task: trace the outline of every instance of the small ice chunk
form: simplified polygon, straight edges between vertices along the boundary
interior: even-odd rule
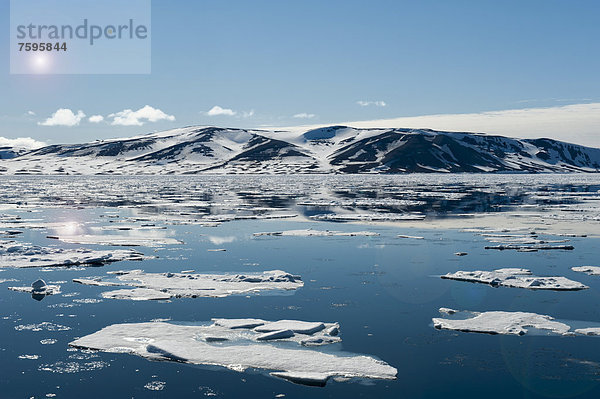
[[[339,333],[339,324],[335,323],[335,324],[325,329],[324,333],[330,336],[337,336]]]
[[[259,326],[263,325],[267,322],[265,320],[249,318],[243,319],[225,319],[215,318],[211,320],[213,321],[215,325],[225,327],[231,329],[252,329]]]
[[[61,293],[60,289],[60,285],[47,285],[45,281],[40,278],[32,283],[30,287],[9,287],[7,288],[13,291],[29,293],[33,295],[35,299],[41,300],[44,296],[57,294]]]
[[[289,330],[295,333],[310,335],[322,330],[326,328],[323,322],[311,322],[292,320],[279,320],[279,321],[267,323],[263,325],[256,327],[254,331],[261,332],[269,332],[283,330]]]
[[[38,355],[31,355],[26,354],[22,355],[19,355],[18,357],[19,359],[32,360],[36,360],[40,358],[40,356]]]
[[[165,382],[159,381],[152,381],[144,385],[144,388],[154,391],[159,391],[163,390],[166,384]]]
[[[462,256],[460,257],[465,256],[469,254],[466,252],[457,252],[453,255],[460,256]]]
[[[424,240],[424,237],[419,236],[403,235],[397,235],[398,239],[399,238],[411,239]]]
[[[278,330],[262,334],[256,337],[256,340],[263,341],[282,339],[290,338],[294,336],[294,332],[288,329],[289,330]]]

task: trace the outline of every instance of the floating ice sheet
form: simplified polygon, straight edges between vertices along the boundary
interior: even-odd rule
[[[525,312],[490,311],[480,312],[464,311],[460,312],[456,310],[447,308],[439,308],[440,314],[446,315],[446,318],[432,318],[433,324],[436,329],[443,329],[467,332],[494,334],[517,335],[523,335],[529,332],[529,329],[535,329],[551,334],[565,335],[572,336],[577,335],[600,336],[600,328],[596,322],[594,327],[584,328],[578,328],[573,331],[569,325],[564,322],[557,321],[551,316]],[[581,325],[584,322],[576,322]]]
[[[88,285],[107,286],[123,286],[136,287],[132,289],[125,289],[105,292],[101,295],[106,298],[139,300],[162,299],[168,299],[172,297],[223,297],[236,294],[253,293],[269,290],[294,290],[304,286],[300,276],[296,276],[280,270],[267,271],[260,273],[236,274],[203,274],[181,273],[146,273],[140,270],[113,272],[112,274],[117,274],[117,280],[107,281],[103,278],[87,279],[73,279],[74,282]]]
[[[142,260],[150,258],[136,251],[130,250],[93,250],[80,248],[76,249],[68,249],[37,246],[25,243],[20,243],[13,241],[0,241],[0,267],[24,268],[35,267],[53,267],[83,265],[98,265],[126,260]]]
[[[504,268],[491,271],[459,271],[440,276],[443,279],[447,279],[488,284],[494,286],[500,286],[531,289],[536,290],[549,290],[572,291],[590,288],[583,284],[563,277],[541,277],[533,276],[530,270],[515,268]]]
[[[389,213],[367,213],[363,214],[353,213],[347,214],[322,214],[310,216],[311,219],[322,221],[398,221],[416,221],[425,219],[426,215],[420,214]]]
[[[386,363],[373,357],[340,352],[326,352],[305,346],[302,341],[323,339],[324,344],[340,341],[339,337],[328,335],[333,327],[340,328],[336,323],[309,323],[291,320],[274,322],[270,322],[258,319],[215,319],[211,325],[186,325],[157,322],[111,325],[97,332],[78,339],[69,344],[73,347],[111,352],[135,354],[153,360],[167,360],[201,365],[222,366],[239,372],[252,368],[270,371],[272,375],[298,383],[323,386],[330,377],[388,379],[396,379],[397,370]],[[256,330],[261,326],[300,327],[305,333],[288,330],[276,330],[281,337],[270,340],[260,340],[262,333]],[[277,344],[272,341],[289,343],[286,345]],[[325,328],[314,331],[316,326]]]
[[[541,330],[546,330],[551,333],[559,334],[563,335],[568,333],[570,329],[569,325],[556,321],[550,316],[524,312],[487,311],[489,312],[469,312],[471,317],[464,319],[455,319],[433,318],[434,328],[460,331],[465,332],[473,332],[493,334],[523,335],[528,332],[527,328],[535,328]]]
[[[61,293],[60,289],[60,285],[48,285],[44,280],[40,279],[34,282],[28,287],[8,287],[8,289],[13,291],[30,293],[30,294],[42,296],[52,295]]]
[[[589,275],[593,275],[596,276],[600,275],[600,267],[598,266],[581,266],[579,267],[573,267],[571,268],[573,271],[585,273]]]
[[[48,238],[58,239],[63,242],[72,244],[91,245],[120,246],[138,246],[153,247],[161,245],[178,245],[183,244],[183,241],[168,237],[160,237],[144,236],[146,237],[132,236],[106,235],[81,235],[77,236],[48,236]]]

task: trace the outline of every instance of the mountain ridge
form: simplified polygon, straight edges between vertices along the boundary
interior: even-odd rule
[[[427,129],[387,128],[355,128],[347,126],[329,126],[297,132],[278,130],[227,128],[211,126],[190,126],[126,138],[111,139],[79,144],[55,144],[27,151],[14,151],[9,147],[2,147],[0,154],[0,174],[12,175],[27,174],[187,174],[210,173],[221,174],[254,173],[290,174],[299,173],[538,173],[600,172],[600,149],[573,144],[547,138],[531,139],[519,139],[480,133],[439,131]]]

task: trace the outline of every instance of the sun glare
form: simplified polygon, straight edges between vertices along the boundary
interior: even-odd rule
[[[32,57],[31,64],[33,70],[37,73],[44,73],[48,71],[50,67],[51,63],[50,57],[46,54],[37,54]]]

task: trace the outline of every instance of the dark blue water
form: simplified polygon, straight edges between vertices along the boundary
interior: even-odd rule
[[[435,330],[430,321],[440,307],[480,311],[490,310],[527,311],[550,315],[560,320],[600,321],[600,278],[572,272],[569,267],[597,263],[600,240],[592,238],[573,238],[574,251],[543,251],[535,253],[501,252],[482,249],[487,243],[479,236],[465,232],[341,224],[251,220],[225,223],[218,227],[168,226],[186,244],[163,249],[139,248],[142,252],[161,258],[140,262],[121,262],[102,267],[42,271],[38,269],[4,269],[0,278],[21,280],[0,284],[0,398],[42,398],[51,393],[63,398],[100,397],[130,398],[166,397],[273,397],[284,393],[286,398],[356,397],[379,398],[438,398],[442,396],[468,398],[518,398],[566,397],[597,398],[600,394],[600,340],[591,337],[523,336],[496,336]],[[342,350],[376,356],[398,369],[398,380],[338,382],[332,380],[323,388],[296,385],[270,376],[264,371],[237,372],[170,362],[154,362],[126,354],[85,353],[68,350],[68,342],[114,323],[143,322],[162,317],[185,322],[207,322],[213,317],[311,320],[341,323]],[[73,299],[100,298],[100,293],[110,288],[75,285],[70,279],[105,275],[106,271],[139,268],[150,272],[179,271],[193,268],[197,272],[244,272],[280,269],[302,276],[305,286],[291,295],[261,295],[220,298],[175,299],[170,302],[141,302],[110,300],[89,304],[74,303]],[[486,269],[523,266],[538,275],[562,275],[590,286],[589,290],[570,292],[531,291],[444,280],[436,276],[457,270]],[[253,232],[308,228],[350,231],[367,230],[379,232],[380,237],[252,237]],[[9,285],[28,285],[37,278],[62,282],[62,294],[35,301],[30,295],[7,290]],[[51,219],[97,220],[103,209],[89,210],[47,210],[34,216]],[[51,322],[72,328],[66,331],[16,331],[15,326],[44,322]],[[43,245],[68,245],[45,238],[47,231],[28,230],[17,239]],[[73,373],[45,371],[39,367],[60,371],[62,366],[78,362],[80,370]],[[162,391],[152,391],[143,387],[152,380],[166,383]],[[228,237],[228,243],[212,244],[209,236]],[[425,236],[425,240],[399,239],[398,234]],[[42,346],[40,339],[56,338],[56,344]],[[38,360],[18,359],[24,354],[39,355]],[[228,252],[207,252],[207,248],[226,248]],[[470,253],[466,257],[454,256],[457,251]]]

